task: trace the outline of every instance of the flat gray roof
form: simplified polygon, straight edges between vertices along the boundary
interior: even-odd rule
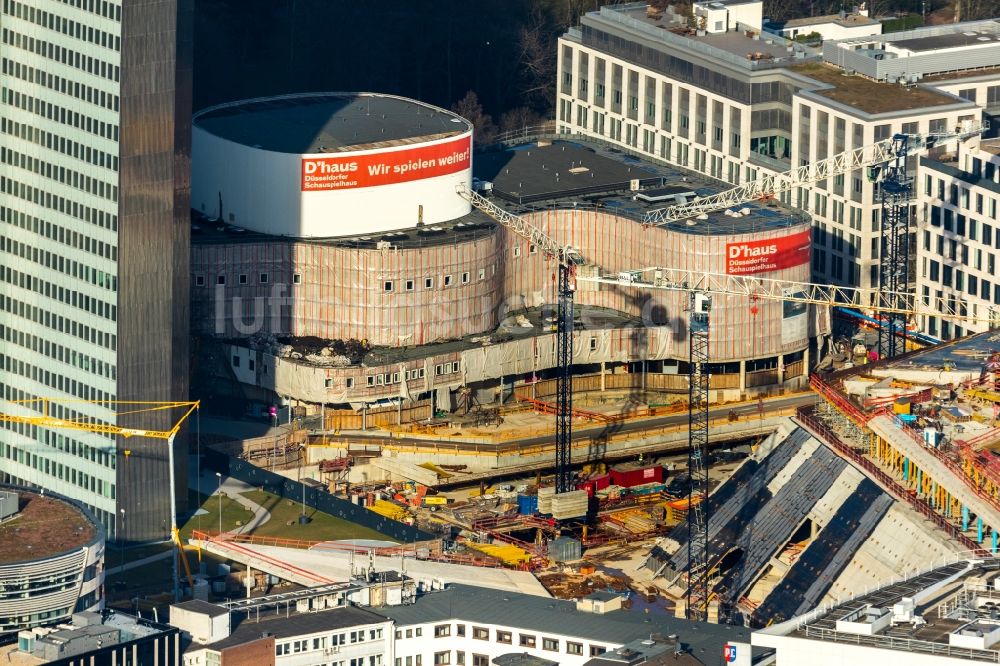
[[[885,41],[899,48],[918,52],[982,44],[989,42],[1000,43],[1000,37],[993,33],[969,31],[968,33],[960,32],[907,39],[897,41],[890,39]]]
[[[194,599],[176,604],[172,606],[187,611],[215,617],[225,615],[229,612],[226,608],[203,600]]]
[[[371,93],[318,93],[255,99],[221,105],[199,112],[194,119],[194,125],[222,139],[275,152],[302,154],[335,153],[345,151],[414,143],[422,139],[439,138],[460,134],[471,129],[471,124],[454,113],[411,99]]]
[[[580,144],[557,140],[550,145],[528,145],[509,150],[477,153],[474,160],[474,172],[478,178],[492,181],[494,194],[514,203],[526,204],[537,201],[551,200],[567,196],[614,192],[628,190],[632,180],[639,180],[643,185],[660,186],[663,179],[642,164],[631,164],[604,156]]]
[[[373,609],[393,619],[399,625],[412,625],[456,620],[486,624],[498,624],[534,633],[574,637],[597,642],[624,644],[649,637],[653,633],[678,635],[678,641],[694,655],[706,663],[713,663],[727,641],[749,642],[750,628],[689,621],[665,613],[618,610],[602,614],[577,611],[575,602],[495,590],[487,588],[453,584],[444,590],[425,594],[409,605]]]
[[[880,23],[878,20],[858,14],[850,14],[843,16],[836,14],[792,19],[774,24],[782,28],[787,28],[834,23],[844,26],[853,27],[864,25],[876,25]]]
[[[338,630],[356,626],[375,624],[385,621],[385,617],[353,605],[314,612],[292,613],[288,616],[269,613],[260,615],[259,619],[254,615],[247,615],[234,618],[232,633],[226,638],[206,646],[194,646],[188,649],[198,649],[205,647],[217,650],[244,644],[260,639],[265,632],[277,640],[281,640],[298,635]]]
[[[681,168],[654,163],[612,148],[589,142],[584,137],[573,137],[573,141],[557,140],[548,145],[533,143],[512,147],[500,152],[476,153],[473,162],[473,173],[477,177],[494,183],[495,202],[521,214],[540,208],[556,210],[592,208],[640,222],[648,211],[671,206],[670,201],[646,202],[635,197],[636,192],[629,191],[630,179],[640,180],[640,193],[657,194],[673,187],[678,192],[693,192],[699,196],[707,196],[729,189],[730,185]],[[666,226],[672,230],[697,235],[728,235],[783,228],[804,223],[804,214],[773,201],[766,203],[748,202],[738,207],[750,209],[750,215],[730,217],[722,210],[708,214],[708,219],[676,222]],[[569,169],[586,168],[573,174]]]

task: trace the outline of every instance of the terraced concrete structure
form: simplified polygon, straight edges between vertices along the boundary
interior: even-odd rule
[[[16,487],[4,486],[4,491],[17,493],[18,512],[0,522],[0,636],[35,626],[52,624],[69,619],[75,613],[103,608],[105,536],[104,530],[94,516],[80,506],[66,499],[50,494],[40,494]]]
[[[960,548],[942,532],[936,531],[851,464],[794,422],[788,421],[709,496],[709,559],[713,568],[712,585],[723,615],[746,617],[755,626],[794,617],[828,601],[843,598],[878,581],[894,578],[899,572],[923,568]],[[682,525],[652,551],[645,566],[662,584],[683,590],[687,568],[687,530]]]

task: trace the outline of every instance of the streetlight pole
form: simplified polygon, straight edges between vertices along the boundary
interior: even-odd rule
[[[124,538],[125,526],[125,508],[120,508],[121,518],[121,525],[119,537],[120,551],[120,573],[124,574],[125,554],[125,542]]]
[[[222,504],[221,481],[222,477],[221,473],[217,472],[215,474],[218,480],[218,487],[217,491],[219,498],[219,534],[222,535]]]

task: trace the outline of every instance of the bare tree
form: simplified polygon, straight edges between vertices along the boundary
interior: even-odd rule
[[[531,13],[529,20],[520,28],[518,43],[520,54],[519,58],[524,79],[523,101],[534,108],[543,109],[550,109],[554,106],[556,71],[556,53],[555,34],[549,25],[543,12],[536,7]]]
[[[470,89],[463,97],[452,106],[451,110],[472,123],[474,127],[474,141],[480,145],[486,145],[492,142],[496,136],[497,129],[492,117],[484,111],[475,92]]]
[[[530,127],[540,124],[543,119],[538,114],[528,107],[520,106],[505,112],[500,116],[499,123],[499,130],[503,133],[519,130],[523,128]]]

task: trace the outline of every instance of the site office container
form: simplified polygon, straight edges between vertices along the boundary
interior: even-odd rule
[[[639,485],[654,483],[663,483],[665,476],[665,471],[662,465],[652,465],[644,467],[612,469],[610,473],[610,480],[612,484],[628,488]]]
[[[586,490],[589,496],[593,497],[596,492],[608,488],[611,484],[611,476],[607,474],[593,476],[576,484],[576,490]]]

